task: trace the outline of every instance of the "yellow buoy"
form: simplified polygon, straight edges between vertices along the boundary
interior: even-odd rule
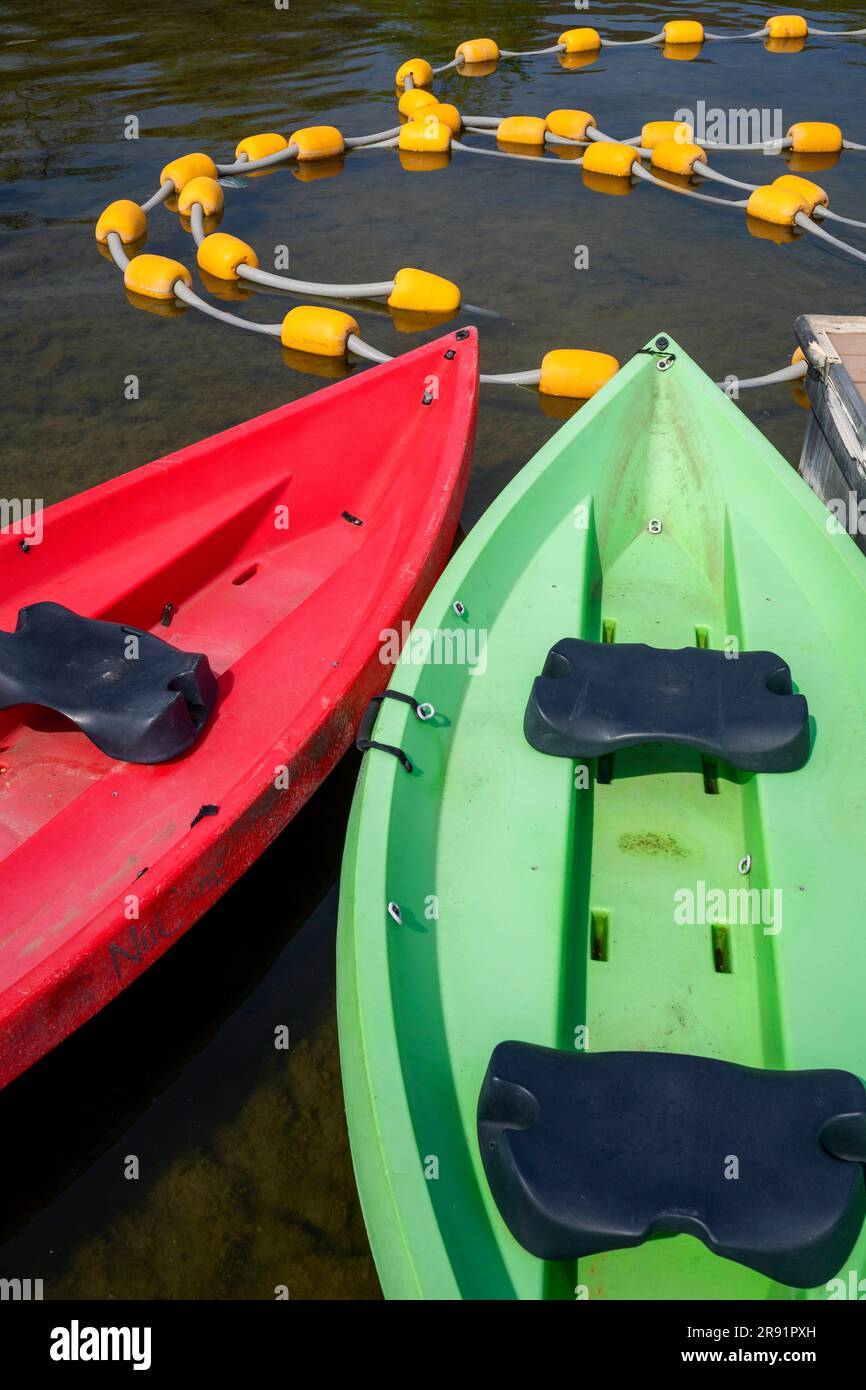
[[[433,106],[438,104],[435,96],[432,92],[414,87],[403,92],[398,101],[398,109],[402,115],[411,118],[424,107]]]
[[[461,293],[459,287],[445,278],[419,269],[403,268],[397,272],[388,301],[390,308],[427,313],[451,313],[460,307]]]
[[[182,214],[188,215],[196,203],[201,206],[205,216],[214,216],[224,208],[224,190],[217,181],[206,176],[199,176],[186,183],[177,200],[178,211]]]
[[[794,152],[815,153],[836,153],[842,149],[843,135],[839,126],[828,122],[798,122],[790,127],[787,134],[793,141]]]
[[[260,264],[253,248],[240,239],[224,232],[216,232],[204,238],[198,247],[197,260],[200,269],[221,280],[236,280],[238,276],[238,265],[245,264],[255,268]]]
[[[424,114],[435,117],[441,122],[448,126],[453,135],[459,135],[462,130],[462,118],[458,109],[453,104],[436,102],[434,106],[425,109]]]
[[[644,124],[641,132],[640,143],[642,147],[652,150],[663,140],[672,140],[686,144],[693,143],[694,139],[693,127],[689,123],[669,120],[654,120]]]
[[[266,132],[244,137],[237,145],[235,151],[236,159],[245,154],[249,161],[258,160],[279,152],[287,148],[289,143],[285,136],[275,132]]]
[[[589,27],[582,27],[569,30],[561,34],[558,40],[558,44],[564,46],[565,52],[569,54],[594,51],[600,49],[602,45],[601,38],[597,30]]]
[[[125,245],[135,242],[145,236],[147,228],[147,217],[139,205],[130,200],[123,199],[115,201],[108,205],[98,219],[95,230],[96,239],[101,243],[107,243],[109,233],[114,231]]]
[[[359,333],[359,325],[353,317],[341,311],[321,306],[297,306],[287,313],[282,323],[281,334],[282,345],[287,349],[329,357],[340,357],[346,353],[348,336]]]
[[[558,109],[549,113],[546,119],[547,127],[550,133],[560,137],[577,141],[585,141],[588,128],[596,126],[595,118],[589,112],[573,109]]]
[[[692,20],[673,20],[665,23],[663,30],[666,43],[674,45],[689,44],[701,44],[704,40],[704,29],[702,23]]]
[[[399,150],[423,154],[433,154],[447,152],[450,148],[452,133],[450,127],[435,115],[427,115],[422,112],[419,118],[410,121],[401,128],[399,136]]]
[[[802,194],[789,188],[780,188],[774,185],[767,185],[756,188],[750,195],[746,211],[749,216],[774,225],[790,227],[794,225],[797,214],[809,212],[809,204]]]
[[[615,177],[629,177],[635,163],[639,163],[639,157],[634,147],[616,142],[598,141],[588,147],[583,159],[583,167],[587,172],[602,174]]]
[[[695,164],[699,162],[707,163],[707,157],[703,149],[696,144],[680,142],[674,139],[658,141],[652,152],[651,163],[656,168],[680,175],[691,175],[694,171]]]
[[[766,26],[769,36],[773,39],[798,39],[805,38],[808,34],[808,23],[804,17],[789,15],[768,18]]]
[[[290,138],[290,143],[298,147],[298,159],[302,161],[328,159],[344,154],[344,142],[342,134],[336,127],[324,125],[303,128],[294,132]]]
[[[462,57],[465,63],[472,64],[498,61],[501,52],[496,42],[488,37],[462,42],[457,48],[455,54],[456,59]]]
[[[146,253],[135,257],[129,261],[124,273],[124,284],[127,290],[147,298],[166,300],[173,298],[174,286],[179,280],[191,288],[192,284],[192,275],[182,263],[164,256]]]
[[[588,399],[604,386],[619,369],[620,364],[616,358],[609,354],[588,350],[557,349],[547,353],[542,360],[539,389],[543,394],[578,399]]]
[[[204,176],[214,179],[218,178],[214,161],[208,155],[201,153],[191,153],[169,162],[160,172],[160,187],[170,180],[173,184],[175,193],[180,193],[187,182],[195,177]]]
[[[396,75],[396,84],[398,88],[404,88],[407,77],[411,77],[415,86],[428,86],[432,84],[434,75],[431,64],[426,60],[419,57],[405,62],[398,68]]]
[[[772,186],[776,188],[781,188],[797,194],[805,199],[808,205],[808,212],[810,216],[816,207],[829,205],[829,197],[826,191],[818,184],[794,174],[786,174],[775,179]]]
[[[497,140],[502,142],[519,145],[540,146],[544,144],[547,127],[545,120],[541,118],[526,116],[512,116],[502,120],[497,128]]]

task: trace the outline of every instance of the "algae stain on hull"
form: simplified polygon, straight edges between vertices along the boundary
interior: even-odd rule
[[[648,831],[641,833],[623,833],[618,840],[618,846],[622,851],[644,857],[672,859],[684,859],[690,857],[691,852],[672,835]]]

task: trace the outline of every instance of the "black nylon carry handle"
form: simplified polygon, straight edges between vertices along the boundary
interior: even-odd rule
[[[384,699],[391,698],[409,704],[417,714],[419,703],[413,697],[402,692],[389,690],[372,697],[363,716],[356,741],[356,747],[363,752],[373,749],[386,752],[396,757],[407,772],[413,772],[413,765],[403,750],[397,747],[372,740],[370,736],[378,716],[380,706]]]
[[[355,745],[364,752],[370,745],[370,736],[379,712],[379,708],[384,697],[383,695],[377,695],[372,697],[363,715]]]

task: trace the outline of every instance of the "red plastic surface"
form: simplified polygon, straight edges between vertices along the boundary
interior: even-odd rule
[[[474,439],[478,383],[477,340],[473,329],[464,340],[452,334],[405,356],[215,436],[45,510],[42,542],[25,551],[14,533],[0,533],[0,629],[13,629],[20,606],[51,598],[83,614],[143,627],[186,650],[206,653],[219,680],[219,703],[202,737],[186,756],[159,767],[113,762],[61,717],[34,707],[0,712],[0,1085],[6,1084],[95,1013],[151,964],[230,886],[300,808],[352,742],[368,700],[387,685],[393,668],[381,661],[382,632],[414,619],[447,559],[458,522]],[[422,404],[431,376],[439,383],[432,404]],[[166,604],[175,605],[171,624],[160,625]],[[220,810],[191,825],[204,805]]]

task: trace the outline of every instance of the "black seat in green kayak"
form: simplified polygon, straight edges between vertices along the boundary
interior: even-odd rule
[[[866,1089],[858,1078],[841,1070],[773,1071],[690,1055],[644,1052],[571,1053],[509,1040],[495,1047],[482,1087],[478,1109],[478,1140],[488,1182],[502,1217],[517,1240],[541,1260],[567,1260],[638,1245],[656,1235],[692,1234],[717,1253],[788,1285],[807,1288],[827,1281],[850,1255],[866,1215]]]
[[[540,676],[534,681],[523,725],[527,741],[540,752],[571,758],[599,757],[636,745],[667,743],[693,748],[742,770],[761,772],[789,772],[804,766],[809,754],[809,716],[806,698],[793,692],[790,668],[773,652],[712,650],[696,647],[668,650],[637,643],[617,645],[565,637],[550,649]]]

